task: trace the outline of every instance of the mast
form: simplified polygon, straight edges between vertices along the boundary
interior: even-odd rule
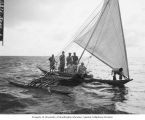
[[[110,0],[108,0],[105,6],[105,8],[103,5],[103,9],[100,16],[94,29],[87,43],[87,44],[84,49],[78,61],[78,65],[82,57],[88,46],[91,40],[96,29],[99,23],[104,12]],[[105,1],[106,0],[104,0],[104,1]]]
[[[128,61],[126,48],[125,39],[123,27],[122,21],[120,8],[119,1],[120,0],[117,0],[119,12],[120,19],[121,23],[121,27],[123,39],[123,44],[124,42],[123,46],[124,44],[125,53],[125,57],[128,71],[128,79],[129,77],[129,72]]]

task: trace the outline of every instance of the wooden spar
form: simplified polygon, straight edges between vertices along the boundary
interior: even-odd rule
[[[128,62],[127,55],[126,47],[124,33],[123,28],[121,15],[120,8],[119,1],[117,0],[119,11],[119,15],[121,23],[121,27],[123,39],[123,44],[124,42],[123,46],[124,44],[125,53],[125,57],[127,66],[128,74],[128,79],[129,77],[130,79],[129,74]]]
[[[78,61],[78,65],[80,61],[88,45],[91,39],[92,38],[90,38],[87,44],[80,57]]]
[[[89,44],[91,40],[96,29],[97,28],[100,21],[104,12],[105,12],[105,10],[109,2],[109,0],[104,8],[103,6],[104,10],[103,8],[101,15],[98,20],[96,25],[88,41],[86,46],[83,51],[78,61],[78,65],[83,55],[87,48],[87,47]]]

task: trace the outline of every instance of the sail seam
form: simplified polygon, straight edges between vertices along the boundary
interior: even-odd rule
[[[104,25],[103,26],[97,39],[98,39],[98,42],[96,39],[96,42],[93,50],[92,53],[94,52],[95,48],[97,45],[97,44],[99,41],[99,39],[102,33],[102,29],[103,30],[106,23],[106,21],[104,21]],[[108,16],[109,12],[108,10],[107,16]],[[106,7],[109,3],[109,0],[107,4]],[[109,7],[110,9],[110,6]]]
[[[117,33],[116,27],[114,23],[114,20],[112,16],[112,12],[109,13],[111,13],[111,17],[113,22],[114,29],[116,29],[114,31],[116,34],[119,39],[118,35],[118,31]],[[118,39],[115,39],[116,42],[117,43],[119,44],[119,49],[120,47],[121,54],[123,57],[124,59],[125,57],[121,50],[121,46],[119,41],[117,41],[116,40]]]
[[[114,68],[107,63],[95,55],[94,55],[87,49],[86,49],[88,53],[89,53],[94,56],[101,61],[108,66],[113,69]],[[81,47],[83,48],[83,46],[82,46],[77,43],[75,44],[77,44]]]
[[[90,37],[85,48],[82,53],[78,61],[78,64],[83,55],[85,51],[91,40],[96,29],[102,17],[104,12],[105,12],[105,8],[106,9],[109,2],[109,0],[106,5],[105,6],[105,7],[102,12],[101,15],[96,23],[96,25],[93,31],[93,32]]]
[[[105,7],[102,12],[100,17],[97,22],[92,34],[91,35],[84,50],[82,53],[81,57],[79,58],[79,62],[86,49],[89,44],[90,40],[91,40],[96,29],[103,15],[103,14],[105,11],[110,0],[108,0],[107,5],[106,3]]]
[[[91,24],[93,20],[98,16],[99,16],[99,15],[101,11],[100,9],[98,12],[91,20],[88,24],[89,25],[83,26],[85,25],[83,24],[80,28],[81,30],[81,27],[85,26],[83,27],[85,28],[78,33],[79,34],[81,34],[90,24],[90,22]],[[93,14],[98,7],[102,2],[96,7],[96,8],[92,14],[90,16]],[[78,37],[78,36],[77,34],[76,37],[74,39],[75,41]],[[87,21],[87,20],[86,19],[86,21]]]
[[[80,35],[84,30],[88,29],[87,28],[93,21],[98,15],[99,17],[100,12],[101,14],[101,9],[97,14],[88,24],[88,26],[87,24],[81,32],[80,30]],[[75,42],[76,39],[78,39],[78,36],[76,36],[76,37],[73,41]],[[81,40],[80,44],[84,41],[82,40]],[[89,30],[87,33],[84,34],[86,34],[90,32]],[[90,36],[91,36],[91,35],[90,34]]]

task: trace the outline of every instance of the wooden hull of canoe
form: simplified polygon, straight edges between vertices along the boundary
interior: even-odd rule
[[[89,78],[85,78],[83,82],[85,83],[98,82],[107,84],[115,86],[119,86],[119,87],[123,86],[127,83],[131,81],[130,79],[128,80],[115,80],[117,81],[111,80],[105,80],[99,79]],[[60,80],[67,80],[65,81],[70,80],[72,76],[70,77],[71,76],[66,77],[68,76],[64,74],[62,74],[58,77],[60,77]],[[44,73],[47,72],[44,70],[40,70]],[[40,67],[40,69],[41,69],[41,68]],[[46,72],[44,72],[44,71],[45,71]],[[68,84],[69,84],[70,83],[68,83]],[[71,85],[70,84],[70,86],[71,86]],[[66,82],[66,83],[67,83],[67,82]]]
[[[84,82],[84,79],[83,78],[79,78],[81,77],[79,76],[77,74],[72,77],[57,76],[53,75],[44,77],[43,79],[45,79],[49,81],[50,80],[54,80],[58,81],[58,85],[65,86],[74,87],[79,85]]]
[[[11,84],[18,87],[25,88],[32,88],[30,89],[34,88],[38,88],[36,87],[28,86],[28,84],[23,83],[25,82],[15,81],[17,82],[12,81],[8,81],[9,83],[10,84]],[[71,94],[71,91],[66,91],[65,89],[65,91],[60,89],[59,90],[57,86],[53,87],[50,87],[50,91],[53,93],[63,94],[68,95],[66,94]],[[48,90],[49,89],[43,88],[40,89]],[[60,86],[63,87],[65,86]]]
[[[127,83],[131,81],[130,79],[126,80],[106,80],[96,79],[92,79],[87,82],[92,82],[90,81],[94,82],[98,82],[107,84],[115,86],[123,86]]]
[[[127,83],[131,81],[132,80],[115,80],[117,81],[111,80],[104,80],[100,79],[88,78],[81,79],[76,77],[77,78],[73,77],[75,78],[71,77],[57,76],[58,81],[62,84],[59,85],[70,86],[76,86],[82,83],[87,83],[98,82],[107,84],[115,86],[122,86]],[[46,79],[50,79],[51,76],[47,77],[46,78]]]

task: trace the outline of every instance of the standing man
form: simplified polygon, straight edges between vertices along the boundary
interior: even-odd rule
[[[79,64],[78,63],[78,55],[77,57],[75,52],[74,51],[72,58],[74,66],[75,65]]]
[[[55,69],[55,61],[56,63],[54,56],[54,54],[51,54],[53,55],[49,58],[50,66],[50,72],[53,72]]]
[[[75,69],[75,73],[77,70],[78,59],[78,55],[77,57],[75,52],[74,52],[72,57],[72,61]]]
[[[60,72],[64,72],[65,64],[65,54],[63,50],[62,55],[61,54],[59,58],[60,60],[60,64],[59,68]]]
[[[66,57],[67,62],[67,66],[72,64],[72,57],[70,52],[67,58]]]

